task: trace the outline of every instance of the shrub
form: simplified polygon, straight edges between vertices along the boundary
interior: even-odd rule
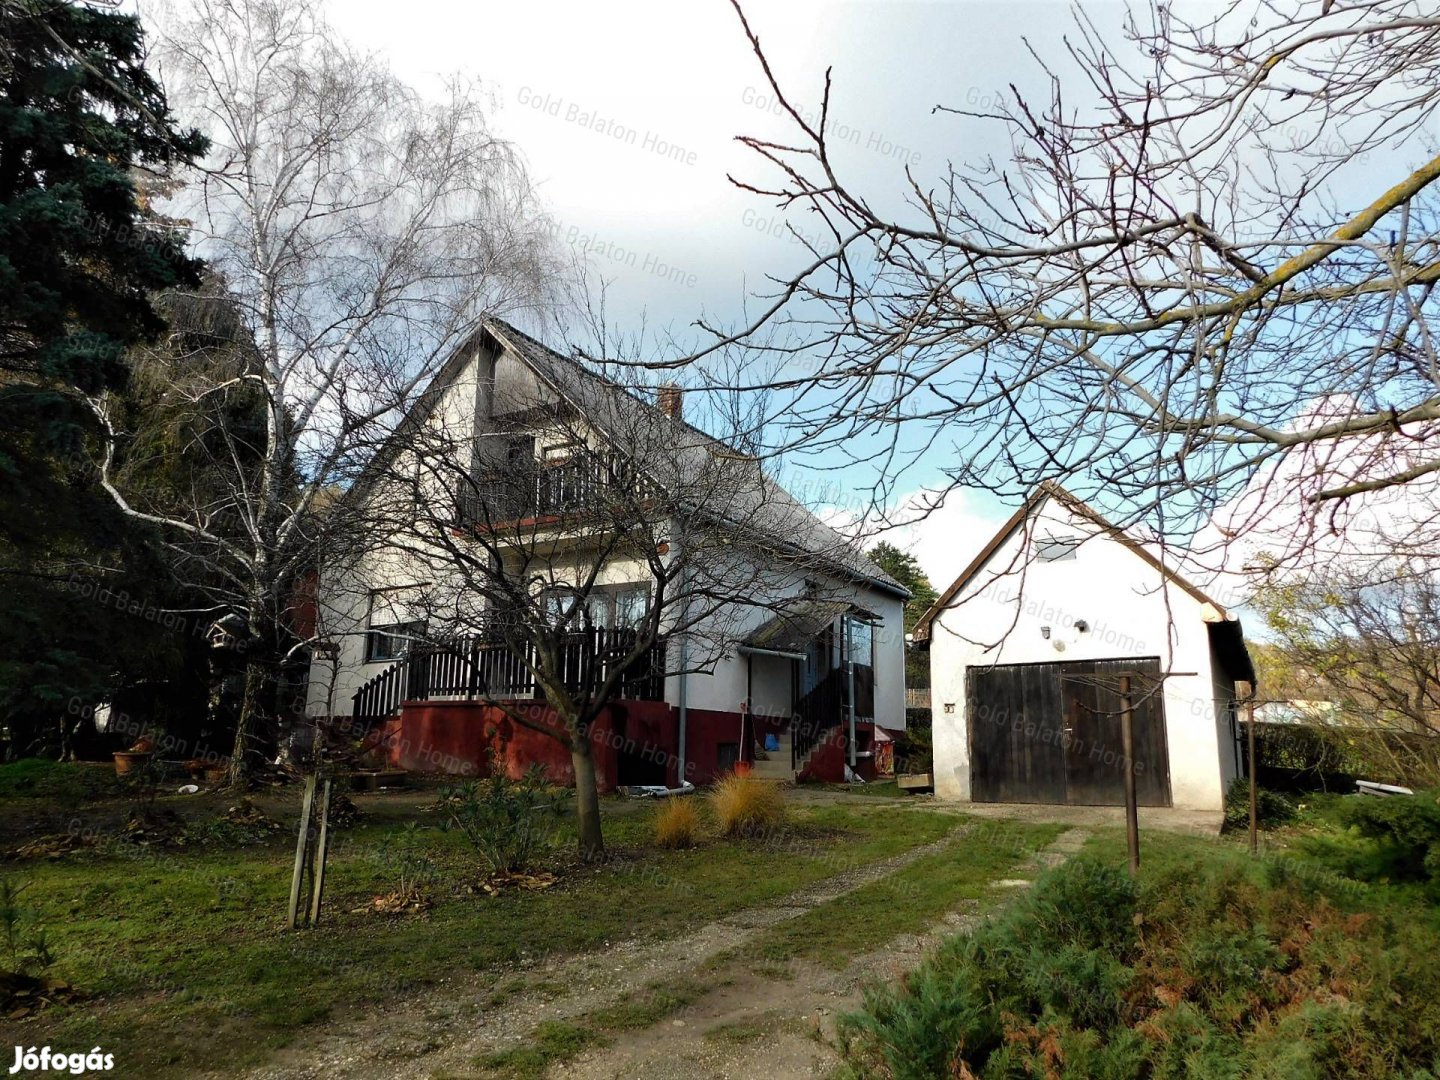
[[[32,914],[22,908],[19,899],[27,885],[16,886],[9,879],[0,879],[0,977],[11,976],[21,979],[33,978],[51,966],[53,960],[43,928],[38,927]]]
[[[467,782],[441,791],[441,803],[447,815],[443,827],[460,830],[492,873],[516,873],[529,869],[553,841],[565,797],[547,787],[543,771],[538,765],[533,765],[519,781],[510,780],[502,769],[496,768],[487,780]]]
[[[913,1080],[931,1077],[1186,1078],[1373,1078],[1433,1076],[1424,1070],[1440,1058],[1440,934],[1435,923],[1401,914],[1349,914],[1333,901],[1355,898],[1342,882],[1312,874],[1307,891],[1286,874],[1261,887],[1256,866],[1232,860],[1222,852],[1163,874],[1138,889],[1119,871],[1078,859],[1050,874],[1004,915],[946,943],[899,984],[867,988],[861,1012],[841,1018],[839,1029],[851,1076]]]
[[[712,807],[721,833],[726,836],[751,837],[761,836],[781,826],[784,820],[784,799],[777,785],[750,777],[729,774],[715,784],[710,795]]]
[[[402,829],[388,833],[380,844],[377,855],[382,867],[392,878],[396,886],[395,895],[407,898],[423,893],[439,879],[439,869],[430,855],[423,831],[417,822],[408,822]]]
[[[655,815],[654,827],[656,842],[660,847],[675,849],[693,847],[699,827],[699,818],[692,801],[678,796],[673,796],[665,799]]]
[[[1381,797],[1355,796],[1345,800],[1340,811],[1341,820],[1361,835],[1377,843],[1382,864],[1390,876],[1410,880],[1424,880],[1435,877],[1440,866],[1440,820],[1440,793],[1433,790],[1414,795]]]
[[[1262,787],[1257,789],[1257,821],[1260,828],[1275,828],[1289,823],[1297,817],[1297,807],[1291,800],[1276,792]],[[1232,781],[1227,791],[1224,806],[1223,831],[1249,830],[1249,785],[1247,777],[1237,776]]]

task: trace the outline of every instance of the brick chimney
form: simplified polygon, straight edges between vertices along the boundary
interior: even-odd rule
[[[675,420],[681,420],[683,409],[683,391],[678,385],[666,383],[658,387],[656,391],[656,406],[667,416]]]

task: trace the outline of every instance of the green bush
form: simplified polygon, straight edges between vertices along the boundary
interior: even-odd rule
[[[1340,905],[1344,883],[1327,875],[1273,874],[1223,853],[1136,886],[1124,872],[1087,860],[1076,860],[1048,875],[1007,913],[964,937],[951,939],[900,984],[868,989],[860,1012],[841,1019],[840,1031],[851,1075],[906,1080],[943,1076],[996,1080],[1015,1078],[1284,1078],[1288,1080],[1440,1076],[1440,931],[1433,920],[1348,913]]]
[[[520,780],[510,780],[501,768],[494,768],[489,778],[453,786],[439,793],[446,816],[443,827],[461,831],[491,873],[522,872],[533,867],[539,856],[550,847],[558,829],[558,819],[563,810],[565,796],[547,786],[542,768],[533,764]]]
[[[1260,787],[1257,791],[1257,822],[1260,828],[1274,828],[1291,823],[1297,816],[1298,811],[1294,802],[1279,793]],[[1232,781],[1226,793],[1223,826],[1224,831],[1249,830],[1249,783],[1246,777],[1237,776]]]
[[[1344,801],[1340,812],[1341,820],[1363,837],[1375,842],[1392,875],[1398,879],[1423,881],[1429,878],[1440,878],[1440,855],[1435,854],[1440,850],[1440,792],[1432,790],[1409,796],[1368,797],[1359,795]]]

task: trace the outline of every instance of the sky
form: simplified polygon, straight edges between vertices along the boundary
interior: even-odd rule
[[[619,326],[685,333],[697,318],[735,319],[764,291],[767,278],[797,266],[804,252],[784,230],[782,213],[766,198],[741,190],[730,180],[768,180],[763,163],[734,137],[784,135],[787,125],[728,0],[506,3],[409,0],[404,5],[347,0],[329,7],[330,20],[357,45],[383,55],[401,77],[424,89],[453,74],[476,80],[492,96],[494,129],[519,147],[561,242],[582,255],[607,284],[607,318]],[[906,186],[906,166],[923,182],[941,177],[947,163],[1008,150],[974,121],[931,112],[936,104],[982,107],[1010,84],[1038,88],[1039,66],[1025,53],[1026,41],[1042,55],[1059,58],[1071,17],[1066,4],[1046,2],[823,3],[750,0],[744,9],[783,87],[801,110],[818,110],[827,66],[832,70],[831,138],[840,170],[881,205],[892,204]],[[1011,510],[979,493],[958,493],[925,522],[885,537],[913,551],[933,581],[942,585],[952,579]],[[1121,4],[1086,4],[1087,14],[1101,26],[1119,22]],[[928,481],[924,465],[902,483],[901,500]]]

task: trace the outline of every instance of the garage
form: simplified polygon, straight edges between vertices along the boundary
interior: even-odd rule
[[[1152,657],[969,667],[966,682],[966,714],[969,718],[970,793],[973,801],[1111,805],[1124,804],[1124,760],[1121,736],[1121,675],[1131,676],[1136,787],[1140,805],[1171,806],[1169,766],[1160,660]]]

